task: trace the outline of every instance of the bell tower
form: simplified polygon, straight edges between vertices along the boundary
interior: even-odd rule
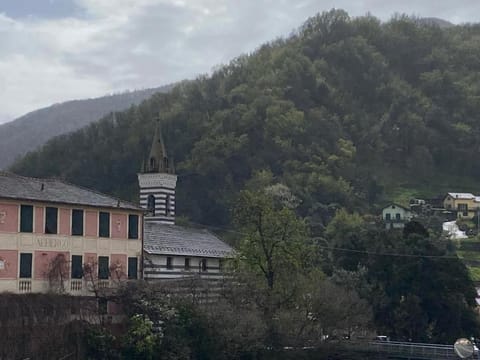
[[[158,117],[152,144],[148,159],[143,164],[141,171],[138,176],[140,191],[140,206],[148,210],[148,214],[145,215],[145,221],[155,221],[167,224],[175,224],[175,193],[177,177],[174,173],[174,168],[172,163],[169,159],[166,150],[161,131],[160,119]]]

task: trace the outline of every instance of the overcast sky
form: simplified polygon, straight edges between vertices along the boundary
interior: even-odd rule
[[[383,20],[388,20],[393,13],[404,13],[427,17],[439,17],[454,23],[477,22],[480,16],[480,0],[227,0],[0,0],[0,123],[11,120],[30,111],[66,100],[101,96],[113,92],[159,86],[210,72],[214,66],[227,63],[240,54],[252,51],[262,43],[280,36],[286,36],[313,14],[334,8],[343,8],[352,16],[360,16],[369,12]]]

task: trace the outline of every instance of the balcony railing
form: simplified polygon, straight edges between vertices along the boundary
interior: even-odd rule
[[[70,288],[71,292],[81,292],[83,288],[83,280],[79,279],[72,279],[70,283]]]
[[[19,280],[18,287],[19,292],[22,293],[30,293],[32,290],[32,281],[30,280]]]

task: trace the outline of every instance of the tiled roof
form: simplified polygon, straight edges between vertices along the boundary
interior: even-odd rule
[[[148,254],[154,254],[192,256],[199,256],[219,258],[227,257],[233,255],[233,249],[207,230],[181,227],[176,225],[169,225],[151,221],[146,221],[144,225],[144,249]]]
[[[98,207],[115,208],[134,210],[142,210],[139,206],[95,191],[80,187],[55,179],[45,179],[25,177],[7,172],[0,171],[0,198],[50,202],[57,203]]]
[[[474,197],[476,196],[471,193],[455,193],[449,192],[448,195],[456,199],[471,199],[476,198]]]

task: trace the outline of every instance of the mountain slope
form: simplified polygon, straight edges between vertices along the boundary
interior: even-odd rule
[[[25,175],[65,177],[68,181],[136,200],[136,174],[147,153],[154,125],[153,115],[161,110],[168,150],[174,154],[179,175],[177,211],[195,222],[221,225],[230,223],[230,209],[240,189],[278,182],[288,185],[301,202],[298,210],[311,224],[315,233],[320,232],[339,207],[374,211],[383,201],[404,199],[409,196],[435,196],[448,190],[478,192],[480,135],[479,26],[467,25],[442,28],[422,23],[404,16],[395,17],[385,24],[370,16],[351,19],[344,11],[336,10],[312,17],[290,37],[266,44],[250,55],[239,57],[210,76],[179,85],[166,94],[157,94],[137,107],[116,115],[115,121],[110,117],[72,134],[54,139],[39,150],[18,161],[11,169]]]
[[[31,112],[8,123],[0,125],[0,169],[8,166],[18,157],[42,145],[53,137],[79,129],[100,118],[112,111],[120,111],[126,109],[132,105],[137,105],[142,101],[148,98],[156,92],[169,90],[170,86],[134,91],[91,99],[77,100],[57,104]]]

